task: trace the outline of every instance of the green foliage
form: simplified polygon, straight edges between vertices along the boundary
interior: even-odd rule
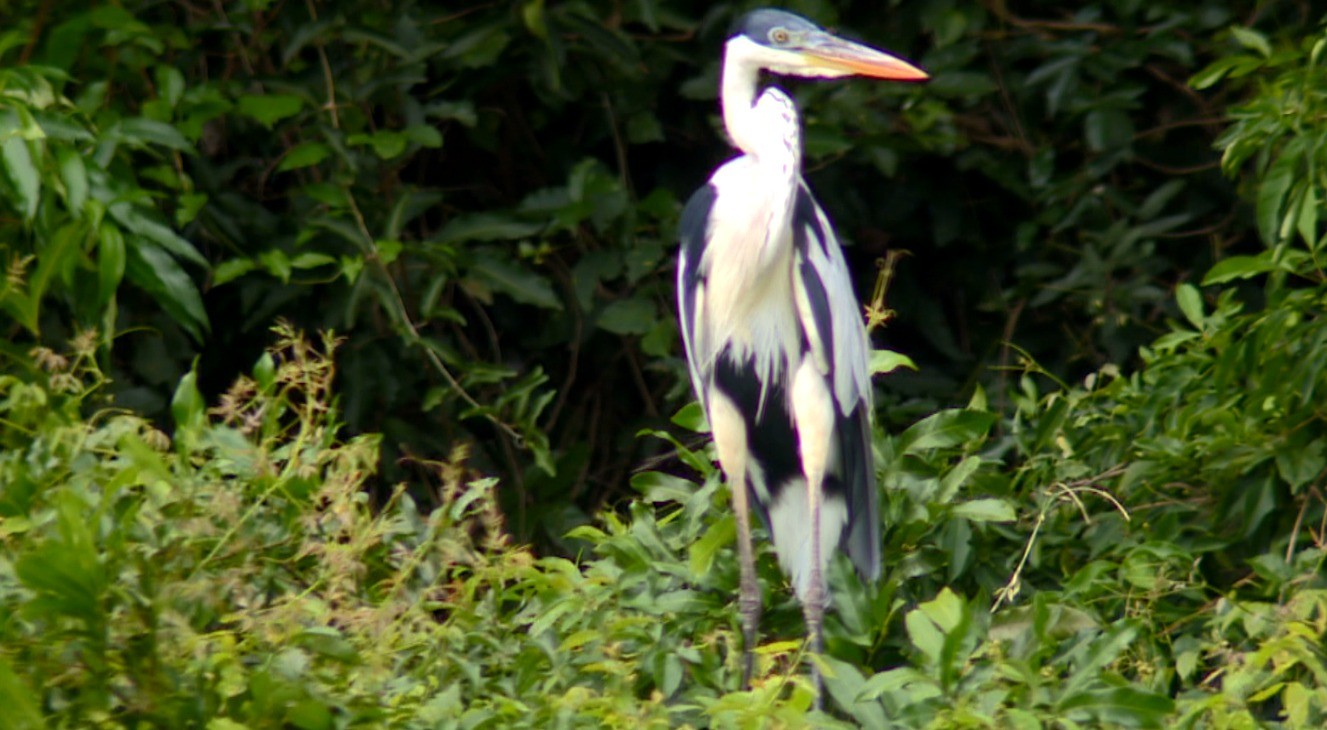
[[[384,433],[383,483],[427,473],[415,457],[469,443],[477,466],[504,479],[499,498],[517,535],[549,543],[620,491],[635,463],[665,452],[632,434],[660,426],[686,392],[672,316],[671,253],[678,204],[728,153],[714,121],[719,51],[728,22],[746,3],[571,2],[443,8],[407,3],[131,3],[96,9],[26,1],[9,13],[20,21],[0,32],[3,243],[8,273],[0,300],[12,336],[57,347],[73,330],[96,325],[109,347],[103,363],[121,404],[164,420],[170,407],[161,395],[199,359],[197,382],[207,395],[216,395],[260,353],[267,325],[279,314],[308,329],[336,329],[352,343],[340,354],[345,415],[354,432]],[[901,428],[980,383],[1002,400],[1016,345],[1062,379],[1128,360],[1176,314],[1167,291],[1186,272],[1205,269],[1252,225],[1219,175],[1211,144],[1229,95],[1176,91],[1201,60],[1216,57],[1206,85],[1226,75],[1249,80],[1279,38],[1228,25],[1256,8],[1103,0],[1072,10],[939,2],[913,12],[880,13],[873,3],[802,2],[793,9],[918,59],[935,77],[925,87],[878,83],[789,84],[804,108],[808,175],[846,240],[860,291],[868,291],[872,260],[906,249],[891,295],[890,343],[923,367],[892,377],[884,402],[892,427]],[[1293,3],[1266,12],[1267,24],[1296,29],[1307,10]]]
[[[40,335],[44,320],[58,326],[69,321],[113,329],[116,319],[116,294],[124,278],[146,292],[190,335],[200,341],[210,327],[202,299],[184,264],[206,269],[209,264],[192,245],[164,223],[156,199],[188,192],[188,179],[177,173],[178,156],[192,147],[176,128],[145,116],[118,117],[104,126],[96,122],[96,113],[104,101],[95,90],[71,100],[65,96],[65,73],[43,65],[0,69],[0,158],[4,173],[0,178],[0,239],[6,240],[7,278],[0,286],[0,309],[32,336]]]
[[[438,466],[440,508],[422,516],[404,490],[372,509],[363,487],[376,462],[377,438],[362,437],[341,443],[331,398],[333,339],[317,349],[283,326],[275,347],[211,409],[205,409],[190,376],[182,380],[174,401],[178,430],[173,441],[137,416],[109,413],[98,419],[82,419],[78,407],[103,383],[90,347],[69,356],[36,352],[46,371],[26,381],[9,376],[0,391],[6,448],[0,462],[5,489],[0,509],[0,691],[8,701],[7,718],[34,727],[548,727],[561,724],[677,726],[669,718],[704,719],[720,685],[736,682],[722,651],[733,639],[727,593],[689,568],[680,547],[695,541],[720,494],[718,480],[689,495],[685,509],[657,522],[642,503],[632,524],[611,522],[608,533],[583,529],[607,557],[582,566],[510,546],[495,506],[492,479],[471,479],[462,452]],[[679,695],[693,698],[676,707],[663,701]]]

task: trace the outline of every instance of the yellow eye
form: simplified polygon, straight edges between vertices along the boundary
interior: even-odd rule
[[[780,28],[771,29],[770,36],[771,40],[778,44],[784,44],[790,41],[790,34],[786,29]]]

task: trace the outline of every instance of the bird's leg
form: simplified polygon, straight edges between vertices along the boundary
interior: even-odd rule
[[[827,594],[822,566],[820,525],[822,478],[808,479],[808,495],[811,524],[811,557],[810,584],[802,600],[805,621],[808,633],[811,653],[818,656],[823,651],[822,629],[824,612],[826,605]],[[820,710],[822,704],[823,684],[818,665],[812,660],[810,667],[811,680],[815,694],[815,708]]]
[[[753,652],[757,639],[757,632],[761,611],[761,595],[756,576],[754,554],[752,541],[747,489],[743,475],[734,475],[729,478],[737,527],[737,543],[739,558],[740,580],[739,606],[743,629],[743,670],[742,689],[749,689],[753,672],[754,656]]]
[[[824,376],[816,367],[813,360],[809,358],[802,362],[793,380],[792,408],[797,430],[798,445],[806,484],[811,533],[809,584],[801,587],[800,594],[812,653],[818,655],[822,650],[822,624],[828,596],[825,584],[823,547],[821,539],[824,479],[831,461],[835,423],[835,405]],[[822,702],[822,681],[817,665],[812,661],[810,671],[815,697],[815,708],[820,709]]]
[[[712,389],[708,401],[708,413],[717,454],[729,484],[736,523],[740,578],[739,608],[743,627],[743,689],[749,689],[753,668],[757,631],[761,610],[761,594],[755,571],[755,562],[751,534],[748,487],[746,482],[748,448],[745,421],[736,405],[718,389]]]

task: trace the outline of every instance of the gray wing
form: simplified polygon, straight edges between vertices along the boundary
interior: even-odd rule
[[[707,244],[710,215],[717,195],[714,185],[706,184],[694,193],[683,210],[679,225],[680,248],[677,283],[679,318],[693,386],[703,408],[707,402],[706,391],[708,378],[703,377],[697,363],[712,362],[710,344],[702,341],[703,328],[698,325],[697,314],[701,311],[706,288],[706,283],[701,264]]]
[[[823,210],[803,181],[793,214],[795,271],[795,292],[809,351],[821,373],[826,376],[836,404],[836,436],[839,448],[839,458],[835,475],[845,493],[848,510],[848,527],[841,542],[860,573],[874,581],[880,574],[880,525],[871,437],[872,392],[869,376],[869,346],[862,313],[842,251]]]

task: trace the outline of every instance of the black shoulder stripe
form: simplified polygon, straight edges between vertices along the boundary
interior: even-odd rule
[[[679,308],[679,317],[688,349],[688,357],[695,356],[689,350],[693,345],[696,333],[692,331],[695,323],[695,311],[698,296],[705,278],[700,267],[707,244],[709,221],[717,193],[713,185],[707,183],[694,193],[683,210],[679,223],[678,231],[681,265],[679,272],[677,297]]]
[[[812,232],[816,242],[828,257],[829,236],[822,226],[818,212],[819,206],[804,180],[799,189],[795,205],[793,221],[795,232],[799,238],[803,236],[808,227]],[[802,247],[806,245],[805,239],[799,241]]]
[[[687,274],[689,281],[684,283],[691,287],[699,278],[699,263],[707,244],[708,226],[710,215],[717,197],[717,191],[712,184],[706,184],[698,189],[690,198],[681,215],[678,232],[681,248],[681,254],[686,262]]]
[[[819,338],[823,348],[829,372],[833,372],[835,367],[834,354],[835,334],[827,290],[818,270],[804,255],[800,261],[798,275],[805,289]]]

